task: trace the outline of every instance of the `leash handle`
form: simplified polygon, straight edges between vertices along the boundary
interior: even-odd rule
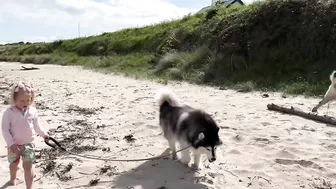
[[[66,149],[62,147],[60,143],[55,139],[54,138],[49,136],[49,140],[48,140],[43,141],[49,146],[53,148],[54,148],[58,147],[64,151],[66,151]],[[54,142],[52,143],[55,143],[55,145],[49,143],[51,142],[49,142],[50,140]]]

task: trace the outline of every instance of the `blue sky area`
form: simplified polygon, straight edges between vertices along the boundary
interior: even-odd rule
[[[189,13],[196,12],[202,8],[211,4],[211,0],[116,0],[28,0],[0,0],[0,44],[22,41],[27,42],[50,41],[73,38],[80,36],[86,36],[100,34],[103,32],[109,32],[124,28],[136,27],[173,19],[179,18]],[[243,0],[243,2],[248,4],[255,0]],[[80,33],[78,33],[78,23],[80,23]]]

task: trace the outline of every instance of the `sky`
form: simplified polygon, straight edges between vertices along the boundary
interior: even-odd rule
[[[16,42],[22,41],[27,42],[48,42],[60,39],[67,39],[100,34],[104,32],[112,32],[124,28],[137,27],[174,19],[180,18],[190,13],[194,13],[202,8],[211,4],[211,0],[0,0],[0,44]],[[248,4],[255,0],[243,0],[244,3]]]

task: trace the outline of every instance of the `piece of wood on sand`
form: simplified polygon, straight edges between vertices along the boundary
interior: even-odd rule
[[[24,66],[20,66],[23,68],[21,70],[25,71],[34,70],[39,70],[39,68],[33,67],[29,67],[29,68]]]
[[[280,112],[288,114],[295,115],[308,119],[324,123],[334,125],[336,126],[336,119],[333,117],[326,115],[317,115],[316,113],[310,112],[307,113],[295,108],[292,106],[289,108],[282,107],[278,105],[276,105],[272,103],[267,105],[268,110],[271,110]]]

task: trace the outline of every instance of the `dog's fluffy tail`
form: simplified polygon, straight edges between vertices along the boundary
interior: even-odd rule
[[[175,106],[179,106],[180,104],[179,100],[175,94],[169,88],[165,87],[159,89],[156,95],[156,100],[160,108],[161,108],[165,105]]]
[[[336,77],[336,71],[335,70],[331,73],[330,77],[330,81],[334,84],[335,84],[334,81],[335,83]]]

